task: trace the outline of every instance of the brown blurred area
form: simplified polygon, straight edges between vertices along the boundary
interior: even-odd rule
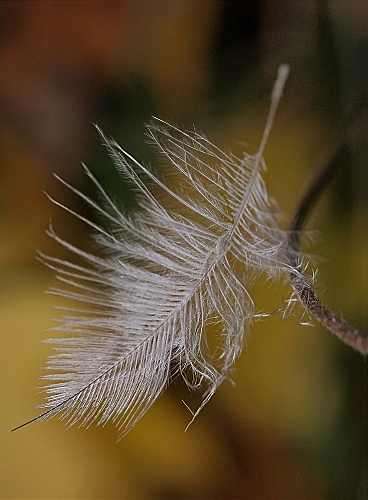
[[[366,77],[366,3],[358,0],[289,2],[200,0],[46,1],[5,1],[0,2],[0,320],[2,339],[1,385],[2,389],[0,498],[170,500],[276,500],[363,499],[367,486],[363,457],[367,450],[367,372],[363,359],[319,327],[306,328],[298,324],[298,313],[284,322],[277,315],[255,325],[234,371],[235,388],[226,382],[185,434],[190,415],[181,399],[194,408],[199,396],[190,396],[177,380],[125,439],[116,445],[116,428],[67,429],[57,420],[33,424],[10,434],[10,429],[35,415],[34,407],[43,400],[33,394],[50,348],[41,343],[59,312],[52,309],[57,300],[43,292],[55,283],[54,274],[35,259],[37,249],[61,257],[65,253],[44,234],[50,219],[58,234],[88,249],[88,229],[50,202],[43,191],[81,213],[87,209],[52,176],[54,172],[84,191],[91,192],[79,162],[86,162],[107,187],[128,204],[130,195],[114,172],[92,123],[96,123],[139,160],[156,162],[144,140],[144,124],[153,115],[190,127],[193,123],[220,147],[238,154],[246,147],[254,151],[261,137],[278,64],[288,62],[292,71],[266,151],[268,191],[278,200],[287,222],[308,184],[324,157],[338,122],[359,95]],[[313,227],[321,231],[310,251],[325,258],[317,261],[326,290],[323,299],[358,327],[367,331],[367,192],[366,153],[360,135],[344,158],[338,175],[314,211]],[[255,289],[258,308],[276,309],[287,292],[287,286],[276,288]]]

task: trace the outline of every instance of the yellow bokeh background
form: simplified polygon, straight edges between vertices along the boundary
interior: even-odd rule
[[[53,171],[85,191],[91,189],[83,177],[80,161],[86,161],[113,190],[116,177],[92,124],[97,123],[138,158],[154,161],[145,145],[143,124],[153,114],[189,127],[194,123],[214,143],[239,155],[244,148],[256,151],[265,122],[272,87],[279,63],[289,62],[291,73],[266,151],[268,190],[280,203],[286,226],[309,182],[328,154],[328,148],[339,119],[360,91],[367,10],[364,2],[223,2],[217,0],[69,1],[1,2],[0,11],[0,306],[2,406],[0,432],[0,499],[44,499],[211,500],[305,500],[362,498],[368,482],[364,474],[364,452],[367,448],[367,373],[364,359],[317,325],[306,328],[298,323],[299,311],[283,322],[278,314],[254,324],[233,374],[235,387],[226,382],[185,433],[191,415],[182,401],[195,408],[200,395],[190,395],[178,379],[119,444],[114,426],[66,429],[57,418],[10,432],[12,428],[35,416],[42,397],[35,394],[50,347],[41,341],[54,333],[45,331],[61,313],[53,308],[58,299],[44,292],[56,283],[53,273],[35,259],[37,249],[61,257],[67,256],[44,234],[51,217],[57,233],[88,249],[88,229],[50,203],[43,191],[71,207],[85,210],[53,177]],[[316,256],[323,301],[361,329],[367,332],[367,179],[359,136],[343,162],[336,178],[313,211],[311,228],[319,231],[307,250]],[[276,309],[289,292],[288,285],[266,286],[254,288],[257,308]]]

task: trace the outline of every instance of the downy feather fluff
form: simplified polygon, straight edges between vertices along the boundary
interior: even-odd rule
[[[99,193],[98,203],[59,179],[109,222],[107,230],[78,214],[74,214],[92,228],[101,251],[98,256],[88,253],[59,238],[50,227],[49,235],[83,260],[86,265],[79,265],[53,257],[41,256],[48,265],[57,270],[59,278],[69,286],[53,292],[83,304],[80,308],[71,309],[55,329],[67,333],[68,337],[46,341],[57,346],[47,365],[52,374],[44,376],[51,384],[44,388],[48,399],[40,407],[46,410],[33,420],[43,420],[60,413],[71,425],[79,421],[80,425],[103,424],[110,420],[115,422],[123,435],[130,430],[163,391],[173,376],[181,374],[190,389],[204,388],[203,402],[193,418],[209,400],[223,380],[227,378],[242,349],[244,336],[257,313],[248,288],[260,275],[273,279],[287,268],[283,250],[287,236],[278,227],[275,203],[268,196],[261,172],[264,167],[262,155],[289,68],[285,64],[279,68],[265,131],[257,154],[238,157],[223,152],[197,131],[185,132],[157,118],[148,128],[149,138],[176,176],[170,188],[165,180],[137,161],[113,141],[103,136],[104,143],[119,172],[135,186],[139,208],[134,214],[126,214],[85,166],[85,171]],[[217,324],[213,331],[219,332],[215,350],[209,347],[206,334],[207,326]]]

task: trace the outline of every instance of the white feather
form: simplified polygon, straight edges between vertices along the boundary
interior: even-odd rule
[[[47,264],[57,270],[61,280],[71,286],[54,292],[86,305],[62,320],[56,328],[70,335],[65,338],[47,340],[57,346],[47,365],[53,373],[45,377],[51,384],[46,387],[47,401],[39,407],[48,409],[34,420],[46,419],[60,413],[68,419],[68,424],[90,425],[94,421],[102,425],[110,420],[115,421],[121,431],[120,437],[130,430],[163,391],[173,375],[181,374],[190,389],[205,388],[205,397],[195,416],[229,374],[242,349],[244,336],[256,314],[252,298],[248,290],[251,283],[261,275],[275,279],[287,266],[283,251],[287,236],[278,228],[275,203],[269,199],[261,173],[263,166],[263,152],[288,71],[287,66],[282,65],[274,88],[269,116],[259,150],[255,156],[245,155],[241,158],[223,152],[196,131],[185,132],[157,118],[148,129],[148,135],[176,177],[170,181],[174,187],[139,163],[113,141],[103,137],[109,153],[121,174],[135,186],[139,208],[133,215],[125,215],[86,167],[86,172],[98,191],[101,202],[97,203],[61,180],[108,221],[109,230],[75,214],[92,228],[101,250],[100,256],[93,255],[71,245],[57,236],[51,227],[48,233],[62,245],[85,261],[85,267],[52,257],[42,256]],[[215,350],[208,348],[207,325],[217,323],[219,334]],[[149,178],[153,183],[142,182],[143,177]]]

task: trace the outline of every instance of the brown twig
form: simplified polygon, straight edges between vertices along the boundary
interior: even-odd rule
[[[328,159],[324,166],[311,184],[296,211],[289,228],[287,256],[292,267],[299,272],[290,272],[290,281],[293,288],[306,310],[324,326],[341,340],[365,356],[368,354],[368,336],[351,326],[326,307],[318,297],[311,284],[301,271],[300,240],[301,233],[306,218],[321,194],[331,181],[339,165],[339,160],[343,152],[348,145],[351,130],[358,120],[362,110],[366,107],[366,96],[363,97],[354,108],[348,120],[344,123]]]

